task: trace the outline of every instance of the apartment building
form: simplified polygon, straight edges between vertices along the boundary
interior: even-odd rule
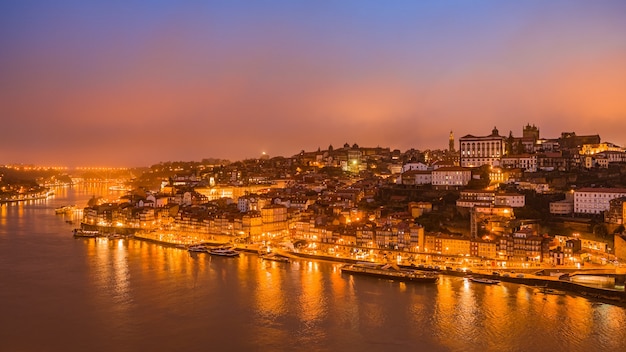
[[[610,209],[610,200],[622,197],[626,197],[626,189],[622,188],[583,188],[574,192],[574,213],[583,214],[599,214]]]

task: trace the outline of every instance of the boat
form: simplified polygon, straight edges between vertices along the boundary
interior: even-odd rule
[[[232,257],[236,257],[240,255],[240,253],[232,248],[230,247],[217,247],[209,250],[209,254],[219,256]]]
[[[70,213],[75,209],[75,205],[67,205],[63,206],[55,208],[55,213],[59,215],[62,214],[66,214]]]
[[[346,264],[340,268],[341,272],[349,274],[369,276],[400,281],[405,281],[427,283],[436,283],[438,280],[438,275],[433,273],[416,270],[409,270],[401,269],[395,265],[391,264],[386,264],[384,265],[372,263],[357,263],[355,264]]]
[[[468,279],[472,282],[480,283],[485,284],[498,284],[502,281],[499,280],[486,278],[478,277],[468,277]]]
[[[88,238],[96,237],[100,236],[100,235],[99,231],[93,231],[81,229],[74,229],[73,232],[74,237],[90,237]]]
[[[289,263],[290,261],[291,260],[287,257],[280,255],[277,254],[273,252],[271,252],[258,256],[263,260],[267,260],[280,262],[284,262]]]
[[[559,295],[566,295],[566,292],[564,291],[554,289],[546,287],[542,287],[540,290],[540,293],[546,294]]]
[[[201,245],[192,245],[187,248],[188,251],[191,252],[201,253],[202,252],[207,253],[208,251],[208,250],[205,246]]]

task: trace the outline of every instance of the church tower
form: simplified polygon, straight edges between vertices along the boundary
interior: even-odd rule
[[[455,147],[453,131],[450,131],[449,140],[449,150],[450,152],[454,152],[455,151]]]

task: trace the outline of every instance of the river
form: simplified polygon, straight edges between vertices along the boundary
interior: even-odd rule
[[[103,193],[114,198],[105,188],[74,187],[57,190],[57,195],[52,199],[2,205],[0,209],[0,351],[402,351],[626,351],[626,309],[571,295],[557,296],[540,294],[535,288],[515,284],[485,285],[469,282],[464,278],[442,276],[437,284],[411,284],[340,274],[339,264],[301,260],[290,263],[267,262],[250,253],[234,258],[212,257],[206,254],[190,255],[184,250],[131,239],[74,239],[70,230],[77,226],[68,215],[55,215],[54,208],[68,204],[84,206],[91,195]]]

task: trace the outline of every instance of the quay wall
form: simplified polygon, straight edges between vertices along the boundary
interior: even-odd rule
[[[488,274],[465,272],[456,270],[425,268],[418,268],[414,266],[401,265],[401,267],[426,271],[433,271],[445,275],[461,277],[472,274],[476,276],[489,278],[512,283],[538,287],[543,287],[562,290],[586,297],[623,305],[626,305],[626,291],[588,286],[565,280],[559,280],[552,278],[505,276]],[[182,245],[141,235],[140,229],[132,228],[104,227],[96,225],[83,224],[80,226],[85,230],[96,230],[106,233],[114,233],[126,235],[135,235],[135,238],[173,247]],[[307,259],[347,263],[356,263],[361,261],[356,259],[288,251],[279,251],[279,254],[287,256]],[[251,253],[258,253],[259,248],[253,245],[241,244],[236,244],[237,249],[243,251]],[[212,245],[223,245],[224,242],[206,243]]]
[[[136,228],[105,226],[95,225],[91,224],[81,223],[81,229],[91,231],[98,231],[103,234],[110,234],[129,235],[133,235],[141,229]]]

